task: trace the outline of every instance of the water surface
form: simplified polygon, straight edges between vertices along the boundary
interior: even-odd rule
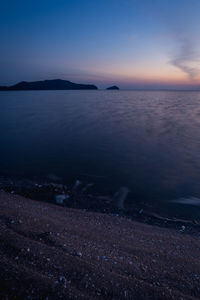
[[[200,92],[168,91],[24,91],[20,92],[0,92],[0,135],[1,139],[0,156],[0,172],[13,175],[34,176],[43,177],[52,174],[61,177],[64,182],[78,178],[87,182],[94,182],[96,187],[111,193],[121,186],[127,186],[131,191],[131,197],[137,201],[145,202],[158,207],[168,209],[171,214],[178,212],[183,215],[199,215],[200,208],[192,206],[168,204],[169,200],[177,199],[183,197],[193,197],[200,198]]]

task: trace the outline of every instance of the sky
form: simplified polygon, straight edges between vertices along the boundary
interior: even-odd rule
[[[10,85],[23,80],[29,81],[60,78],[79,83],[92,83],[102,88],[115,84],[124,89],[139,88],[173,88],[177,89],[200,88],[200,40],[199,36],[200,26],[200,0],[55,0],[22,0],[18,1],[0,0],[0,85]]]

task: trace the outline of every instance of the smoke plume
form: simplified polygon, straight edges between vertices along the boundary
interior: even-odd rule
[[[200,73],[200,66],[199,61],[200,63],[200,57],[195,50],[194,44],[188,39],[184,38],[184,39],[179,40],[179,49],[170,62],[170,64],[178,68],[182,71],[187,74],[190,79],[195,79]]]

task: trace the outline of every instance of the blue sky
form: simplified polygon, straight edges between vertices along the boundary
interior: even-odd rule
[[[200,86],[200,44],[198,34],[200,27],[200,0],[194,0],[92,0],[88,0],[26,1],[0,1],[1,6],[0,15],[0,35],[1,39],[0,56],[0,85],[8,85],[23,80],[35,80],[61,78],[79,82],[96,83],[100,88],[112,84],[118,84],[121,88],[193,87]]]

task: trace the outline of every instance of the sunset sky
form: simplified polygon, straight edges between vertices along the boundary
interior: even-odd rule
[[[0,54],[0,85],[8,85],[24,80],[28,81],[59,78],[84,83],[93,83],[102,88],[112,84],[116,84],[123,88],[200,88],[200,0],[194,0],[72,0],[41,0],[26,0],[16,1],[1,1],[0,18],[0,35],[1,39]]]

